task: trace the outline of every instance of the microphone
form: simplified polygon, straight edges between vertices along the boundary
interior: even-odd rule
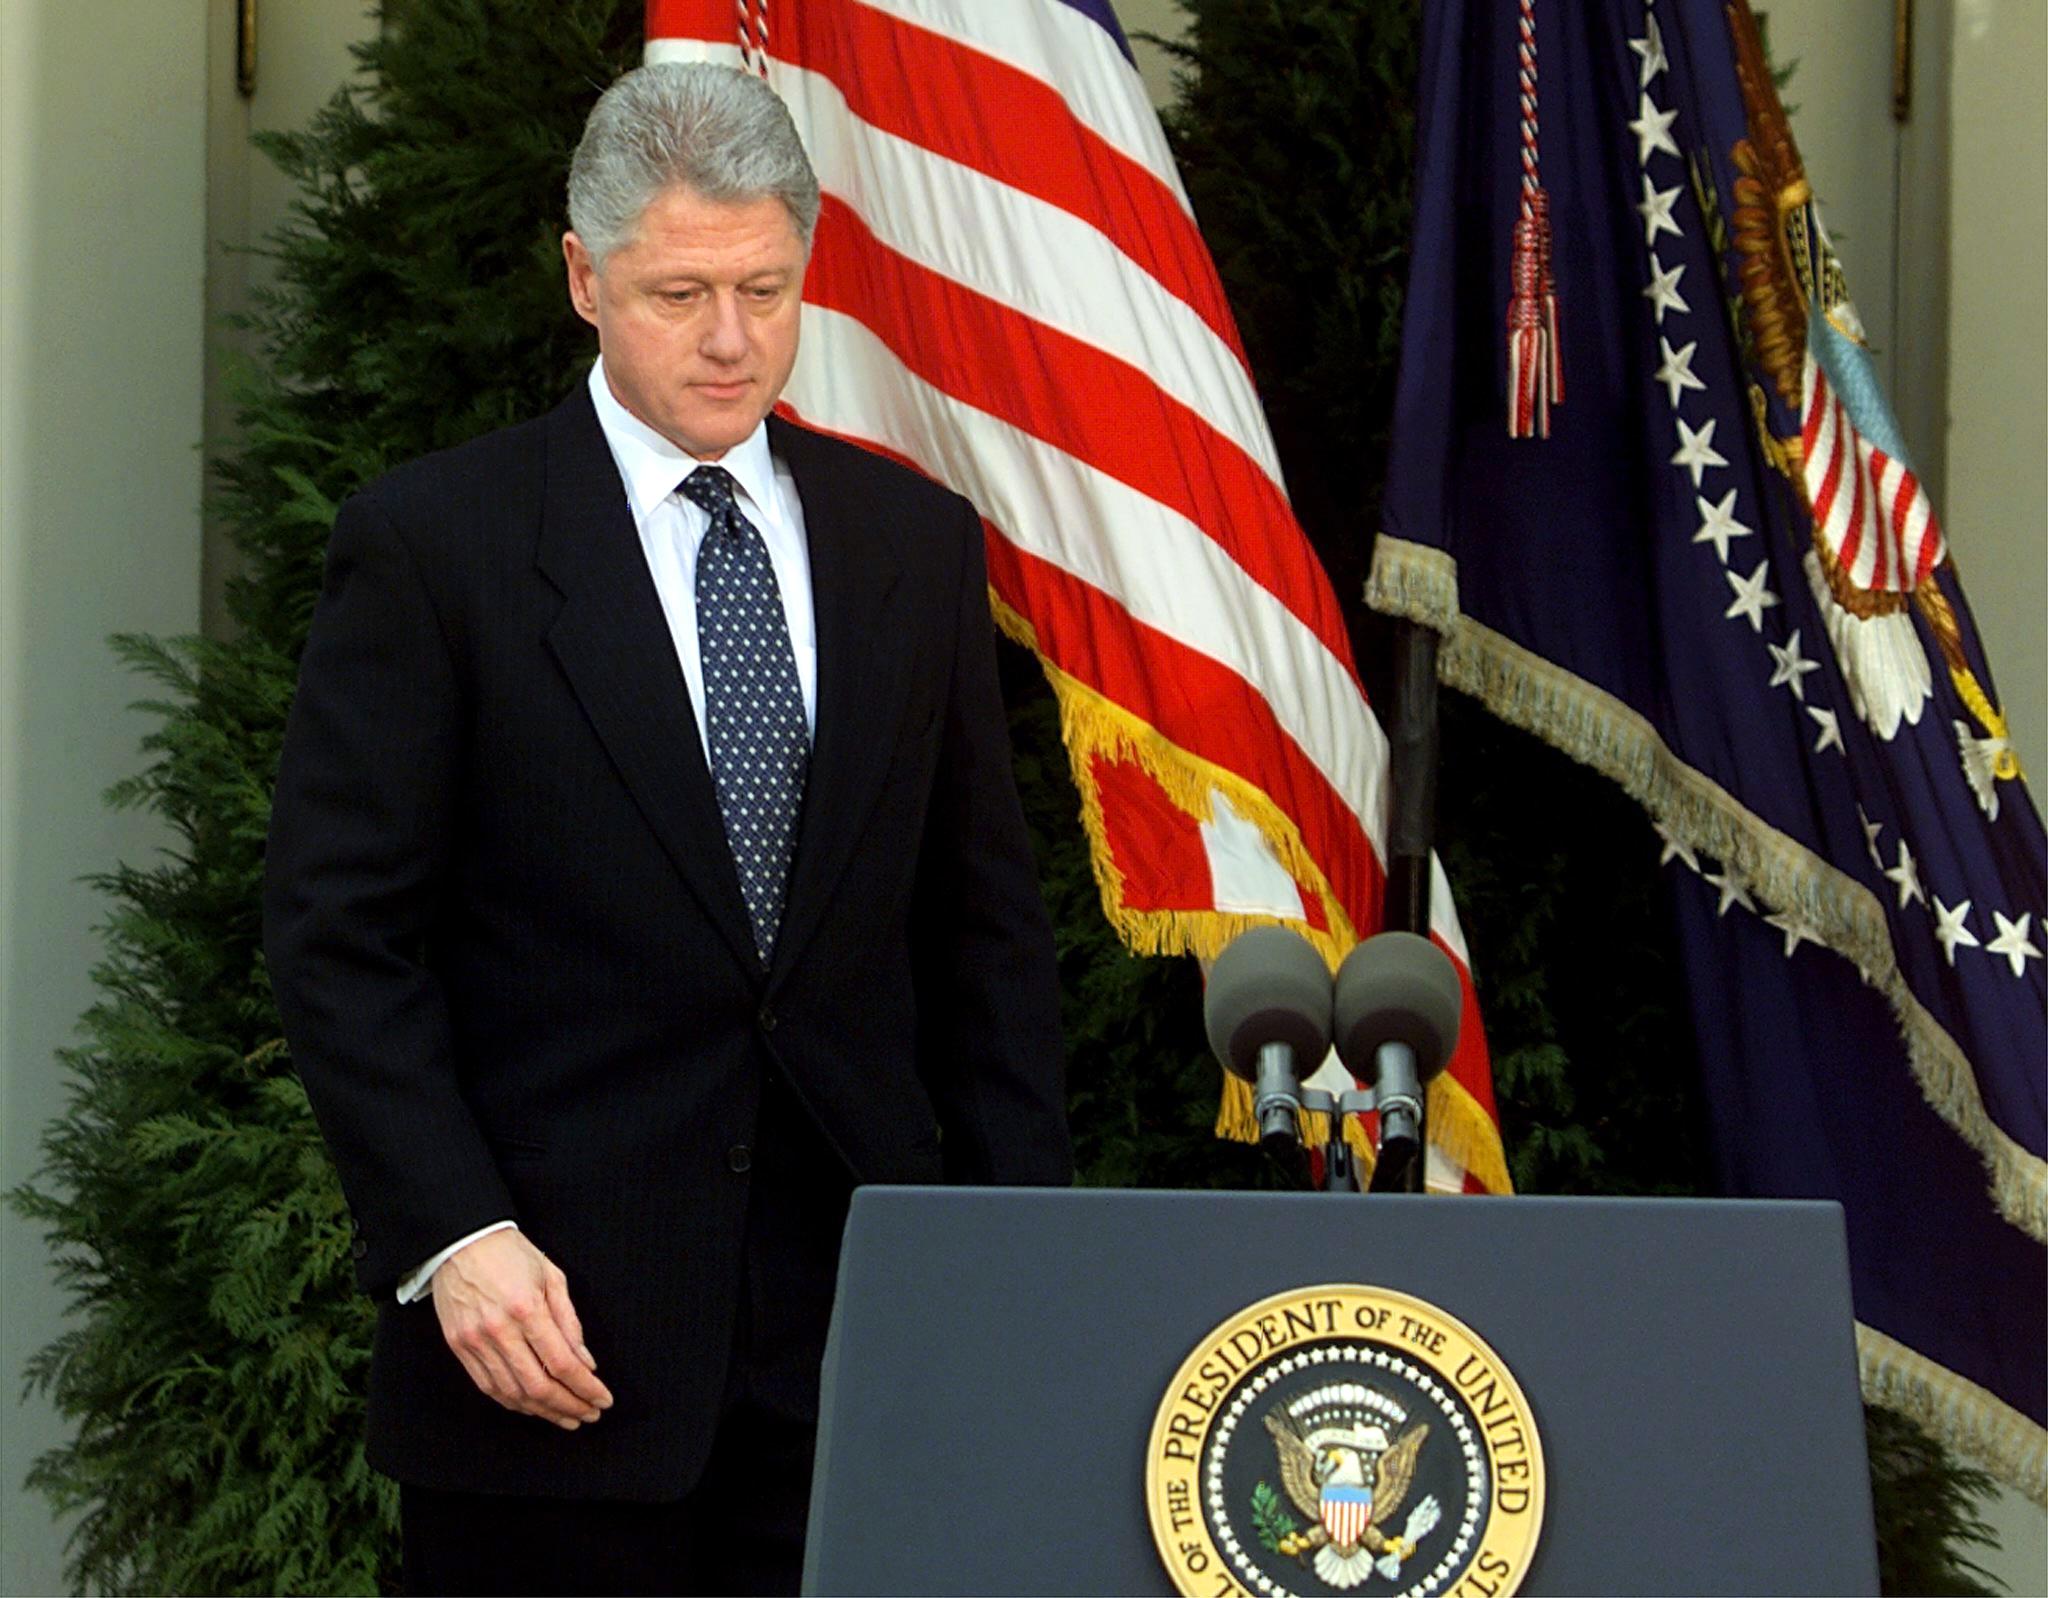
[[[1463,1000],[1461,984],[1451,959],[1427,938],[1410,932],[1383,932],[1358,944],[1344,960],[1335,979],[1333,1000],[1335,1039],[1340,1058],[1354,1075],[1375,1089],[1380,1119],[1380,1161],[1394,1161],[1393,1172],[1419,1171],[1423,1130],[1423,1094],[1427,1083],[1442,1071],[1457,1043]],[[1374,1188],[1383,1186],[1376,1171]]]
[[[1298,1083],[1319,1065],[1331,1044],[1332,986],[1327,964],[1303,936],[1280,926],[1261,926],[1244,933],[1223,950],[1210,970],[1204,1004],[1205,1025],[1211,1048],[1226,1070],[1252,1084],[1262,1144],[1270,1150],[1299,1145]]]

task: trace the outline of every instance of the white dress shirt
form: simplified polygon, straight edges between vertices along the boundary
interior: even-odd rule
[[[695,578],[698,552],[709,525],[708,513],[676,490],[699,462],[631,414],[610,390],[601,359],[591,367],[588,389],[620,475],[644,554],[661,599],[709,762],[709,749],[696,614]],[[816,640],[809,558],[802,504],[787,466],[771,455],[765,422],[717,461],[736,480],[740,510],[762,535],[774,569],[797,668],[808,730],[815,736]]]
[[[690,699],[708,767],[710,755],[696,609],[695,578],[698,553],[710,525],[708,513],[677,491],[682,480],[701,463],[633,415],[612,392],[600,357],[588,375],[589,393],[619,475],[647,565],[657,590]],[[788,467],[771,453],[765,421],[717,461],[736,481],[740,511],[762,536],[775,574],[799,679],[808,732],[816,739],[816,634],[807,539],[802,504]],[[471,1241],[517,1225],[507,1218],[465,1236],[433,1256],[400,1282],[397,1297],[402,1304],[425,1297],[440,1265]]]

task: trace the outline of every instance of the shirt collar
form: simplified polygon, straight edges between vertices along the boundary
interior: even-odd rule
[[[643,527],[650,516],[700,462],[630,413],[611,391],[600,356],[589,371],[588,386],[601,428],[623,481],[636,526]],[[739,486],[743,511],[752,519],[782,522],[765,419],[747,438],[726,452],[716,464],[728,470]]]

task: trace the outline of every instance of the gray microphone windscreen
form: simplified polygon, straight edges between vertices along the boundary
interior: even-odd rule
[[[1299,1073],[1313,1072],[1329,1049],[1331,1035],[1332,991],[1329,970],[1321,955],[1299,933],[1277,926],[1261,926],[1245,932],[1224,949],[1211,968],[1204,1003],[1205,1026],[1212,1050],[1228,1070],[1247,1080],[1256,1079],[1259,1049],[1273,1043],[1290,1047]]]
[[[1425,1082],[1445,1067],[1458,1039],[1463,998],[1459,977],[1451,958],[1427,938],[1410,932],[1383,932],[1358,944],[1344,960],[1335,979],[1334,1006],[1335,1039],[1340,1056],[1354,1075],[1370,1083],[1376,1074],[1375,1055],[1381,1043],[1402,1041],[1416,1053],[1418,1076]]]

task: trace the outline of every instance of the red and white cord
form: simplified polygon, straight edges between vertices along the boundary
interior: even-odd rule
[[[738,41],[745,67],[765,79],[768,74],[768,53],[769,41],[768,0],[735,0]]]
[[[1517,85],[1520,116],[1521,199],[1519,216],[1512,233],[1511,297],[1507,313],[1508,371],[1507,424],[1510,437],[1548,437],[1550,408],[1564,401],[1548,199],[1540,180],[1537,43],[1535,25],[1535,0],[1518,0]]]

